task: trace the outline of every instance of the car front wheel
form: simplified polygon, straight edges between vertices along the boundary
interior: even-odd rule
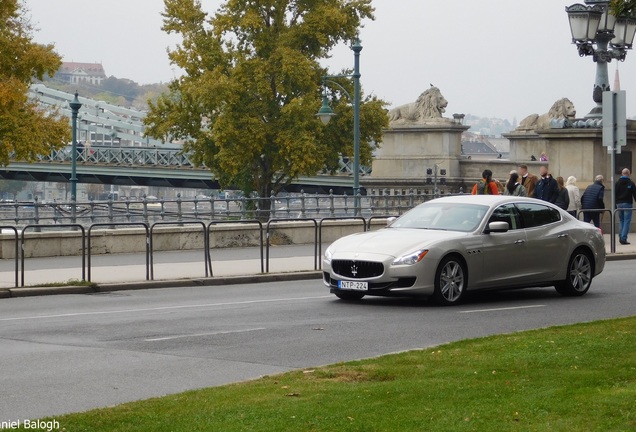
[[[590,288],[593,276],[593,263],[588,252],[581,250],[576,250],[569,260],[566,279],[555,286],[558,293],[565,296],[583,296]]]
[[[339,299],[350,301],[353,301],[362,299],[365,295],[365,294],[359,292],[353,291],[339,291],[334,293]]]
[[[437,270],[435,278],[434,297],[435,301],[442,305],[452,305],[460,303],[464,296],[467,286],[467,273],[464,263],[457,257],[451,256],[443,259]]]

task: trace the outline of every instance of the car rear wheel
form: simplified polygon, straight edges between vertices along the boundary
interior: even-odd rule
[[[442,305],[453,305],[461,302],[465,293],[467,285],[467,273],[464,263],[458,257],[450,256],[442,260],[437,270],[435,279],[434,298],[436,302]]]
[[[350,301],[353,301],[362,299],[365,295],[366,294],[358,292],[352,291],[339,291],[334,293],[339,299]]]
[[[576,250],[569,260],[566,279],[555,286],[558,293],[565,296],[583,296],[590,288],[593,276],[593,266],[592,261],[588,252],[583,250]]]

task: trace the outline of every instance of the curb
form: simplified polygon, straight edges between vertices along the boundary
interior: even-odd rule
[[[616,253],[612,254],[607,254],[606,257],[606,261],[616,261],[629,260],[636,259],[636,253]]]
[[[301,271],[303,272],[273,273],[253,275],[186,279],[150,281],[104,284],[96,284],[92,286],[71,286],[18,288],[0,289],[0,299],[39,296],[69,294],[88,294],[132,290],[196,287],[206,287],[258,283],[294,281],[322,279],[322,271]]]

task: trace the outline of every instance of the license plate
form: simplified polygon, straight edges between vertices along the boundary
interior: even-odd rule
[[[338,288],[347,290],[362,291],[367,291],[368,289],[368,282],[352,281],[338,281]]]

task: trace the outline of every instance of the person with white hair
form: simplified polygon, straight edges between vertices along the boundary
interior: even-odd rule
[[[569,176],[565,184],[565,188],[568,190],[569,200],[569,205],[567,209],[568,213],[569,213],[575,217],[577,217],[578,212],[581,210],[581,202],[580,189],[576,186],[577,179],[573,176]]]
[[[631,225],[633,203],[636,198],[636,184],[630,179],[631,172],[627,167],[622,170],[621,176],[615,184],[615,192],[616,206],[618,210],[619,218],[619,238],[620,244],[626,245],[630,244],[627,240]]]
[[[584,215],[584,222],[592,222],[595,226],[600,228],[600,222],[601,210],[605,209],[604,201],[605,187],[603,184],[604,179],[602,175],[597,175],[594,182],[586,188],[581,198],[581,205]],[[585,211],[587,210],[594,210],[592,211]]]

